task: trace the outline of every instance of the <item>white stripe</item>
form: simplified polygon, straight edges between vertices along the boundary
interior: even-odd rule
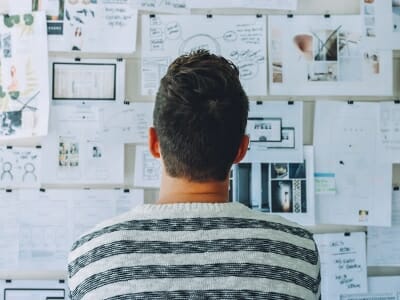
[[[113,268],[134,266],[157,265],[184,265],[193,264],[198,265],[220,263],[243,263],[264,264],[272,266],[278,266],[302,272],[316,279],[318,274],[317,266],[307,263],[301,260],[277,254],[267,253],[239,251],[241,252],[221,252],[214,254],[210,253],[190,254],[132,254],[116,255],[99,260],[83,268],[74,275],[69,281],[69,285],[72,290],[76,288],[82,281],[91,276],[108,270]]]
[[[258,229],[250,228],[238,229],[223,229],[192,231],[177,231],[173,232],[153,231],[122,230],[110,233],[104,234],[85,243],[70,253],[68,260],[70,262],[89,251],[99,246],[116,241],[124,240],[133,241],[162,241],[171,242],[194,241],[208,240],[225,239],[240,239],[247,238],[270,239],[276,241],[286,242],[298,246],[315,251],[315,246],[313,241],[309,239],[300,237],[280,231],[271,229]]]
[[[246,290],[251,290],[265,292],[273,292],[285,294],[298,297],[309,300],[317,299],[313,293],[307,289],[297,285],[281,281],[256,278],[230,277],[216,277],[214,278],[184,278],[175,280],[167,279],[137,280],[121,282],[101,287],[86,294],[81,300],[95,300],[108,298],[109,297],[131,293],[138,293],[150,291],[165,291],[188,290],[209,290],[213,289]]]
[[[304,229],[306,228],[294,222],[288,220],[278,215],[270,214],[252,210],[240,203],[235,202],[233,203],[188,203],[166,204],[148,204],[137,206],[135,208],[128,212],[111,219],[105,221],[97,225],[91,232],[114,224],[134,220],[156,220],[170,218],[195,218],[199,217],[206,218],[246,218],[255,220],[259,220],[277,223],[289,226],[298,227]]]

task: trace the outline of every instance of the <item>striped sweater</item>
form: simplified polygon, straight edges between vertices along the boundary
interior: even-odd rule
[[[320,269],[318,252],[311,233],[303,228],[278,216],[255,212],[238,203],[210,204],[186,203],[180,204],[144,205],[99,225],[81,237],[73,244],[68,263],[70,293],[73,300],[84,299],[104,299],[113,300],[136,299],[285,299],[289,300],[308,299],[318,299],[320,294]]]

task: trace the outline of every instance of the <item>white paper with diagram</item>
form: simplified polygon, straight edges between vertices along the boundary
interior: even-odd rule
[[[234,62],[239,68],[241,82],[248,95],[266,95],[267,91],[266,41],[266,16],[229,16],[215,15],[211,16],[199,15],[184,16],[180,15],[142,15],[142,44],[141,91],[142,95],[156,95],[160,79],[165,75],[168,65],[181,54],[202,48],[216,54],[221,55]]]
[[[43,141],[43,157],[46,157],[46,162],[42,164],[42,175],[43,183],[50,184],[72,184],[77,183],[81,185],[89,184],[100,184],[100,183],[118,186],[124,184],[124,145],[116,143],[108,143],[101,139],[99,132],[100,129],[98,107],[94,106],[64,105],[52,106],[51,130],[49,134]]]

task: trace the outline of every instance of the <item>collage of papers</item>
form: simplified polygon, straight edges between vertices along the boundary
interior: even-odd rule
[[[97,224],[147,202],[146,193],[157,193],[161,182],[162,166],[147,149],[148,129],[152,124],[154,101],[129,99],[126,91],[132,88],[125,79],[135,77],[138,96],[153,99],[169,64],[179,55],[202,48],[228,58],[238,66],[241,82],[251,101],[246,132],[251,141],[244,160],[233,166],[229,178],[229,199],[261,212],[280,215],[313,230],[321,226],[361,226],[360,231],[314,234],[321,258],[322,299],[339,299],[400,300],[400,276],[370,276],[368,267],[400,267],[400,240],[392,238],[400,235],[400,190],[392,185],[392,167],[400,162],[400,101],[347,101],[359,96],[393,97],[393,89],[400,84],[394,81],[393,50],[400,51],[400,0],[360,0],[360,13],[356,15],[296,15],[298,0],[222,0],[216,1],[182,0],[17,0],[0,0],[0,299],[69,299],[64,275],[56,280],[30,280],[23,275],[44,272],[64,273],[69,247],[77,237]],[[303,134],[306,129],[304,102],[293,100],[302,96],[313,97],[313,145],[305,145]],[[261,14],[212,14],[203,12],[231,8],[268,10]],[[130,63],[136,59],[138,63],[134,71]],[[331,99],[346,96],[346,101]]]

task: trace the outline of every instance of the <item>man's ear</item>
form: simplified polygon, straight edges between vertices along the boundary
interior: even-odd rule
[[[150,152],[154,158],[160,158],[161,154],[160,155],[160,150],[158,137],[156,131],[154,127],[150,127],[149,130],[148,140],[148,144]]]
[[[244,135],[242,138],[237,154],[233,163],[235,164],[240,162],[245,156],[247,152],[249,144],[249,137],[248,135]]]

